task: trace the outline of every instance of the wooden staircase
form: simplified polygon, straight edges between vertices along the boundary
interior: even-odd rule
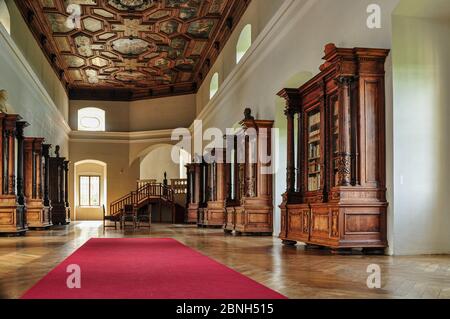
[[[109,213],[111,216],[119,218],[123,215],[124,209],[126,205],[133,205],[134,209],[138,210],[152,204],[159,204],[160,210],[162,205],[167,205],[172,210],[172,223],[176,223],[177,204],[175,200],[175,190],[171,187],[167,185],[151,181],[145,182],[138,182],[137,190],[133,191],[119,199],[111,203]]]

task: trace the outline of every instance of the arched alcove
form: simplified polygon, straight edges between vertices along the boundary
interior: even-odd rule
[[[179,178],[180,174],[180,164],[172,159],[172,151],[175,146],[170,144],[158,144],[150,147],[144,151],[140,157],[140,180],[157,180],[157,182],[163,182],[164,178],[164,172],[166,172],[168,180],[175,179]]]
[[[6,4],[5,0],[0,0],[0,24],[3,25],[3,26],[10,35],[11,30],[10,29],[10,15],[9,10]]]
[[[74,220],[102,220],[103,216],[103,209],[102,207],[104,204],[107,211],[107,164],[101,161],[95,160],[82,160],[74,164],[74,205],[75,210],[74,215]]]

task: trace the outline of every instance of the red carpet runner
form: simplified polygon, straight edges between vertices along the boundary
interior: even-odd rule
[[[24,295],[23,299],[280,299],[285,297],[272,290],[205,256],[172,239],[91,239],[83,246],[53,270]],[[81,272],[81,289],[68,289],[67,280],[70,275],[67,271],[68,265],[79,265]]]

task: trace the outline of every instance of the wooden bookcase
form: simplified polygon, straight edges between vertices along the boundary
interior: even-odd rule
[[[236,148],[235,162],[228,166],[228,173],[225,174],[230,185],[234,182],[234,187],[229,187],[228,197],[230,200],[226,205],[226,212],[224,228],[225,232],[234,232],[238,234],[251,235],[266,235],[271,236],[273,233],[273,199],[272,195],[273,175],[270,169],[271,163],[265,163],[261,160],[272,155],[271,142],[271,133],[274,121],[265,120],[256,120],[252,115],[250,109],[246,109],[244,115],[244,119],[240,122],[241,128],[236,134]],[[264,143],[267,147],[262,147]],[[239,149],[244,150],[239,153]]]
[[[71,222],[70,215],[70,208],[68,200],[68,176],[69,162],[64,157],[60,157],[59,150],[59,146],[55,146],[55,157],[49,157],[49,196],[52,208],[51,210],[52,218],[52,223],[55,225],[66,225]]]
[[[214,149],[211,153],[215,160],[210,160],[208,165],[209,195],[206,209],[204,211],[204,215],[203,226],[214,228],[222,228],[224,223],[225,215],[225,207],[226,193],[225,189],[226,185],[225,176],[225,165],[224,161],[225,149]]]
[[[38,138],[26,137],[24,141],[24,162],[25,168],[24,187],[26,202],[28,227],[41,229],[50,227],[52,224],[49,205],[45,206],[44,203],[44,190],[43,190],[45,182],[45,159],[43,156],[43,138]]]
[[[28,229],[27,225],[25,201],[23,186],[23,179],[24,167],[23,163],[24,151],[24,128],[28,126],[28,123],[24,122],[19,115],[0,113],[1,137],[1,145],[0,150],[1,156],[1,170],[0,183],[1,187],[0,198],[0,234],[23,235]]]
[[[298,241],[313,245],[326,246],[336,249],[352,248],[382,249],[387,247],[386,230],[386,212],[387,208],[385,178],[385,73],[384,66],[389,50],[360,48],[348,49],[329,44],[325,49],[325,62],[320,68],[320,73],[298,89],[285,89],[277,94],[286,100],[287,134],[287,187],[281,206],[281,229],[280,238],[287,244],[294,244]]]

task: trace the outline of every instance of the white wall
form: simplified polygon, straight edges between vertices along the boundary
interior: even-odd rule
[[[449,89],[450,77],[449,59],[450,55],[450,19],[434,19],[394,16],[393,43],[394,98],[394,156],[395,213],[394,224],[395,254],[417,254],[450,253],[450,208],[448,201],[450,190],[450,124],[450,93]],[[448,9],[450,5],[447,1]]]
[[[77,113],[79,109],[87,107],[96,107],[105,110],[106,122],[106,131],[113,132],[128,132],[151,131],[176,128],[189,126],[195,118],[196,98],[195,94],[176,96],[145,100],[126,102],[128,101],[104,101],[70,100],[70,119],[69,123],[73,131],[77,129]]]
[[[35,68],[28,62],[22,51],[2,25],[0,23],[0,89],[5,89],[8,93],[9,97],[8,102],[9,104],[8,113],[19,113],[23,118],[31,124],[25,131],[25,136],[40,137],[45,137],[47,143],[61,145],[61,154],[65,157],[68,153],[68,135],[69,129],[64,116],[64,110],[67,110],[68,100],[63,89],[59,86],[51,90],[56,95],[50,95],[49,91],[42,81],[40,76],[35,72]],[[51,74],[47,72],[53,72],[44,57],[41,61],[41,75],[47,74],[49,79],[55,73]],[[12,25],[11,35],[18,31],[13,27],[21,22],[16,19],[11,21]],[[39,48],[36,56],[43,55]],[[31,33],[22,35],[31,37]],[[13,11],[18,9],[12,7]],[[35,41],[33,37],[30,41]],[[37,47],[37,42],[33,44]]]

